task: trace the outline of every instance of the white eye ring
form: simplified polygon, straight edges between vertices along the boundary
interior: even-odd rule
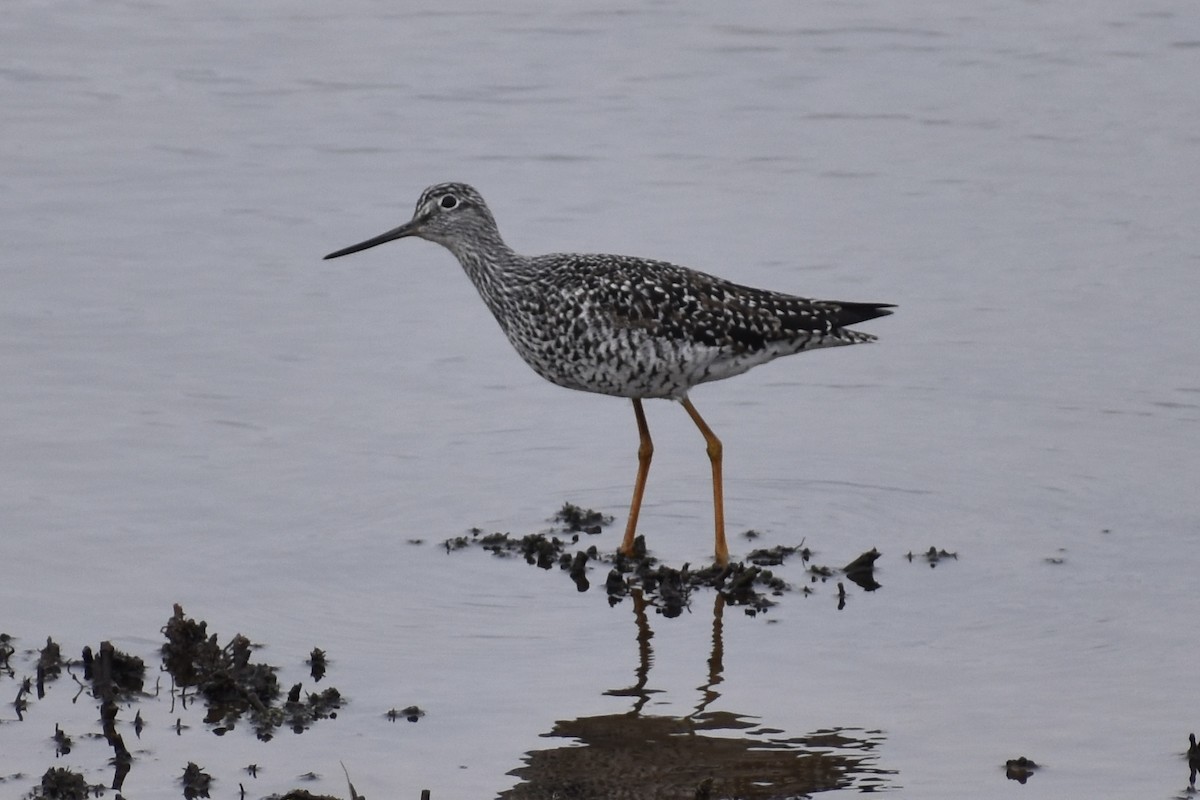
[[[459,205],[458,199],[453,195],[444,195],[439,202],[439,206],[445,210],[449,210],[453,209]]]

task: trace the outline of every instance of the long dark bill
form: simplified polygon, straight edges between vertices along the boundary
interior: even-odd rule
[[[384,243],[408,236],[413,235],[414,223],[410,221],[396,228],[375,237],[326,255],[323,260],[329,260],[371,248]]]

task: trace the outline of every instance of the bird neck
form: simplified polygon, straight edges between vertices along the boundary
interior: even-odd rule
[[[502,239],[497,231],[478,232],[469,242],[458,240],[445,244],[455,256],[491,311],[503,325],[505,316],[503,310],[508,304],[514,289],[525,283],[527,259],[514,252]]]

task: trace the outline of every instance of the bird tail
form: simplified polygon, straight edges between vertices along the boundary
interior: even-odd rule
[[[844,327],[880,317],[892,314],[895,306],[892,304],[845,302],[837,302],[838,310],[835,316],[836,327]]]

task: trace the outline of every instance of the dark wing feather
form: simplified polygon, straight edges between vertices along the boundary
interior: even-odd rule
[[[747,352],[758,350],[770,343],[817,335],[834,335],[844,327],[892,313],[890,304],[820,301],[736,284],[721,278],[668,263],[621,256],[575,255],[571,268],[563,271],[587,286],[587,294],[613,322],[623,326],[645,328],[657,336]]]

